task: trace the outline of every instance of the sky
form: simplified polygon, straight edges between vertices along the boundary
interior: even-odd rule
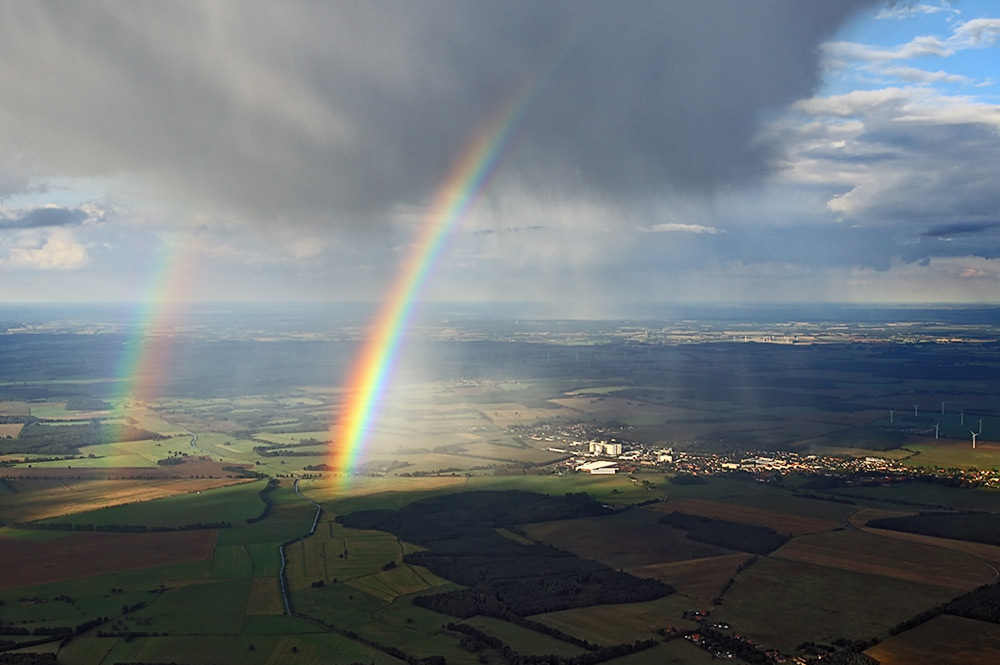
[[[441,0],[346,2],[0,2],[0,302],[380,302],[440,211],[436,205],[476,139],[491,140],[491,162],[433,259],[419,298],[439,302],[527,301],[549,305],[554,316],[599,317],[638,312],[646,305],[717,302],[979,303],[1000,301],[1000,9],[990,1],[923,2],[758,0],[476,2]]]

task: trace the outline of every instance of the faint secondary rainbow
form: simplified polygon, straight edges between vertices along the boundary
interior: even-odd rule
[[[567,39],[556,46],[510,99],[494,113],[467,144],[438,190],[408,256],[400,268],[372,326],[372,334],[365,343],[349,377],[342,412],[332,427],[330,464],[335,470],[346,471],[354,467],[362,454],[381,402],[389,385],[416,304],[452,232],[481,192],[494,172],[522,121],[540,92],[579,35],[581,30],[574,30]]]

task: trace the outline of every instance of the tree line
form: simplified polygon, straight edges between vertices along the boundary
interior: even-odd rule
[[[574,656],[544,655],[527,655],[521,654],[497,637],[467,624],[457,623],[447,623],[446,628],[450,631],[460,633],[466,637],[461,641],[465,649],[471,652],[475,652],[486,646],[498,651],[505,662],[511,665],[595,665],[609,660],[626,656],[651,648],[657,644],[657,640],[649,639],[605,647],[598,647],[588,652]]]
[[[201,522],[174,527],[127,524],[110,524],[100,525],[76,523],[15,522],[10,525],[15,528],[24,529],[64,531],[103,532],[128,533],[153,533],[231,528],[233,523],[226,521],[204,523]]]
[[[1000,514],[980,512],[922,512],[916,515],[901,517],[889,517],[867,521],[867,526],[906,532],[975,542],[993,545],[1000,545]]]

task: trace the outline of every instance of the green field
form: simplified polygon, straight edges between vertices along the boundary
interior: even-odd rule
[[[8,581],[32,572],[33,580],[0,593],[0,619],[29,628],[71,628],[101,616],[109,621],[58,648],[60,662],[75,665],[113,665],[120,662],[239,663],[258,665],[401,662],[370,644],[390,645],[415,658],[444,655],[450,665],[503,662],[495,650],[470,651],[442,625],[459,620],[413,604],[416,597],[456,589],[456,585],[402,559],[417,547],[389,533],[346,528],[334,518],[364,509],[396,509],[421,499],[460,492],[516,489],[557,495],[582,492],[621,511],[606,516],[508,526],[501,534],[524,545],[539,541],[628,572],[673,584],[678,592],[652,602],[585,607],[529,617],[578,638],[607,645],[661,637],[659,629],[697,630],[685,612],[708,610],[738,633],[794,656],[801,641],[886,637],[872,652],[886,663],[977,662],[997,647],[995,626],[944,616],[888,639],[889,627],[994,577],[996,561],[986,551],[889,537],[848,519],[858,509],[915,511],[933,507],[1000,512],[1000,492],[866,477],[872,487],[836,485],[817,493],[854,504],[792,495],[809,489],[812,475],[755,478],[749,472],[690,485],[671,482],[680,467],[642,465],[615,475],[597,476],[543,466],[564,455],[545,448],[580,450],[578,441],[612,438],[685,452],[782,449],[855,458],[881,456],[921,468],[1000,467],[1000,448],[987,440],[1000,435],[993,354],[988,345],[795,345],[662,343],[663,336],[618,343],[602,322],[565,345],[544,339],[448,349],[438,358],[440,377],[396,386],[385,398],[354,473],[304,468],[332,462],[327,441],[342,410],[343,388],[282,377],[285,358],[273,359],[250,395],[227,395],[226,377],[200,371],[179,379],[171,393],[142,403],[107,397],[108,382],[7,381],[5,387],[22,395],[0,402],[0,416],[52,418],[51,430],[96,419],[129,424],[170,438],[84,446],[75,459],[37,460],[2,469],[11,479],[0,488],[0,521],[160,527],[226,522],[232,526],[164,534],[162,552],[197,542],[195,554],[158,564],[136,559],[86,577],[85,562],[110,560],[103,540],[73,531],[1,528],[0,549],[34,552],[35,561],[5,568]],[[658,523],[660,516],[672,510],[775,528],[796,537],[763,559],[690,539],[687,532]],[[496,618],[474,616],[463,620],[528,654],[579,655],[580,647]],[[683,638],[609,663],[617,665],[707,664],[713,657]],[[950,403],[940,426],[957,438],[934,441],[925,430],[935,422],[910,416],[908,402],[935,403]],[[983,440],[975,452],[957,434],[957,408],[985,419]],[[114,402],[114,410],[97,413],[65,411],[64,404],[88,391]],[[279,481],[263,520],[262,479],[221,487],[254,472]],[[283,544],[292,607],[302,618],[285,615],[280,577]],[[302,494],[324,507],[317,531],[307,536],[317,509],[293,491],[294,479],[309,474],[299,484]],[[310,439],[325,443],[286,449],[309,456],[262,454]],[[950,377],[912,376],[921,361]],[[262,364],[275,346],[249,341]],[[856,446],[896,443],[904,446],[884,452]],[[158,460],[187,455],[185,465],[161,466]],[[977,370],[973,380],[956,379],[954,368]],[[495,358],[517,358],[496,377]],[[172,468],[184,478],[144,477]],[[39,584],[63,570],[66,581]]]
[[[957,595],[953,588],[924,584],[774,558],[765,558],[741,573],[720,607],[713,612],[713,619],[727,621],[738,631],[761,643],[772,644],[792,654],[797,645],[806,641],[829,642],[839,637],[862,639],[886,635],[889,628],[915,614],[914,608],[932,607]]]
[[[532,616],[531,618],[575,636],[605,645],[654,638],[656,629],[674,627],[682,630],[694,628],[696,624],[681,617],[684,611],[703,608],[701,604],[675,594],[651,602],[598,606],[566,610]]]

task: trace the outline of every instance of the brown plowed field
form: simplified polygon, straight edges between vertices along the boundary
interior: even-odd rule
[[[835,521],[767,510],[701,499],[673,500],[652,505],[653,509],[666,513],[675,511],[712,518],[759,525],[769,527],[780,533],[796,536],[803,534],[824,532],[839,528],[841,524]]]
[[[0,540],[0,570],[5,571],[0,577],[0,590],[28,587],[40,584],[87,577],[115,572],[205,559],[210,556],[215,544],[217,533],[214,529],[152,534],[76,533],[46,542],[4,538]]]
[[[876,575],[920,583],[950,587],[960,591],[968,590],[993,581],[995,574],[990,564],[961,552],[921,542],[909,542],[855,530],[849,530],[798,537],[772,554],[773,557],[813,564],[854,572]]]
[[[737,568],[750,558],[750,554],[733,554],[685,561],[640,566],[624,569],[629,573],[640,577],[655,578],[671,585],[680,593],[708,603],[718,595],[727,581],[736,574]]]

